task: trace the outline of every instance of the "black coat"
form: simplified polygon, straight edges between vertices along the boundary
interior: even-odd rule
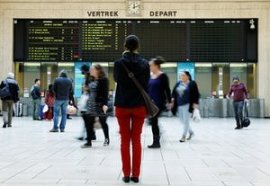
[[[15,80],[11,78],[7,78],[6,81],[8,82],[9,88],[11,95],[11,96],[3,98],[0,99],[4,100],[13,100],[15,102],[19,101],[19,87],[16,80]],[[1,90],[4,86],[5,88],[5,80],[1,82],[0,88]]]
[[[114,63],[114,79],[117,84],[115,98],[115,106],[127,108],[132,108],[142,106],[146,105],[145,104],[144,100],[139,90],[134,83],[128,76],[128,75],[123,66],[122,63],[124,63],[130,71],[134,73],[135,77],[139,82],[141,84],[145,91],[147,91],[148,84],[150,76],[150,70],[149,66],[148,61],[143,58],[138,54],[130,52],[123,53],[123,57]]]
[[[105,78],[101,78],[97,80],[97,91],[96,100],[95,100],[97,104],[101,106],[105,105],[108,105],[108,94],[109,90],[108,89],[109,83],[108,78],[104,77]]]
[[[192,113],[193,111],[193,104],[199,104],[200,93],[199,92],[197,84],[195,81],[190,81],[190,83],[188,85],[190,92],[190,93],[189,112]],[[177,82],[172,92],[172,96],[174,99],[174,104],[172,110],[173,115],[176,115],[178,106],[177,102],[178,94],[176,89],[180,83],[181,82]]]
[[[71,80],[65,77],[58,77],[54,82],[53,86],[53,90],[55,94],[56,98],[56,100],[64,100],[68,101],[69,100],[69,96],[72,91],[72,84]]]
[[[161,94],[160,95],[161,97],[159,98],[161,102],[160,105],[156,105],[158,106],[160,110],[162,110],[166,109],[166,103],[170,103],[171,101],[171,91],[170,87],[169,80],[168,76],[164,73],[162,73],[159,78],[160,78],[160,90],[151,90],[154,91],[160,91]],[[148,90],[150,94],[151,86],[149,83]],[[153,98],[152,98],[153,100],[155,99]]]

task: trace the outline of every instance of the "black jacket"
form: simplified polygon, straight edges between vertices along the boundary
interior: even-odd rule
[[[146,92],[147,90],[148,84],[150,76],[150,70],[148,62],[138,54],[130,52],[127,52],[123,54],[122,58],[115,62],[114,65],[114,79],[117,84],[115,99],[115,106],[127,108],[132,108],[145,105],[144,100],[140,92],[134,83],[128,76],[128,75],[123,66],[122,63],[124,63],[131,72],[133,72],[136,78],[145,90]]]
[[[58,77],[54,82],[53,86],[53,90],[55,94],[56,98],[56,100],[69,100],[69,96],[71,92],[72,94],[72,85],[71,80],[65,77]]]
[[[19,101],[19,87],[16,80],[15,80],[11,78],[7,78],[6,81],[8,82],[9,88],[11,95],[11,96],[3,98],[0,99],[4,100],[13,100],[15,102]],[[0,88],[1,90],[4,86],[5,88],[5,80],[1,82]]]
[[[41,93],[40,86],[34,85],[33,86],[31,89],[31,93],[32,99],[36,100],[37,99],[41,99]]]
[[[97,104],[101,106],[105,105],[108,105],[108,92],[109,92],[108,88],[109,84],[108,79],[104,77],[105,78],[102,78],[98,79],[97,86],[97,92],[96,99],[96,103],[99,103]]]
[[[193,104],[199,104],[200,93],[199,92],[197,84],[195,81],[190,81],[189,86],[188,84],[190,92],[190,93],[189,112],[192,113],[193,111]],[[174,104],[172,109],[172,113],[175,115],[176,115],[178,106],[177,104],[177,100],[178,94],[176,89],[180,83],[181,82],[177,82],[174,88],[172,94],[173,99],[174,97]]]
[[[171,101],[171,91],[170,87],[169,80],[168,76],[164,73],[162,73],[159,78],[160,78],[160,90],[152,89],[151,90],[151,86],[149,83],[148,89],[151,96],[151,92],[149,91],[160,91],[160,97],[155,99],[159,99],[161,103],[159,103],[161,104],[156,106],[158,106],[160,110],[162,110],[166,109],[166,103],[170,103]],[[156,98],[152,98],[153,100]]]

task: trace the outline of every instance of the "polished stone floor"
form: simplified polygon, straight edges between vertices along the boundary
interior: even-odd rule
[[[177,118],[161,118],[160,123],[162,134],[162,148],[157,150],[147,149],[146,146],[151,143],[152,139],[150,126],[145,125],[142,136],[143,154],[141,180],[139,185],[154,186],[164,186],[168,185],[177,186],[270,186],[270,120],[264,119],[252,119],[252,124],[249,128],[235,131],[233,118],[226,119],[214,118],[204,119],[199,123],[192,123],[195,134],[194,140],[184,143],[179,143],[182,127]],[[15,118],[12,128],[0,129],[0,186],[49,186],[54,185],[65,186],[98,185],[103,186],[130,185],[122,183],[121,163],[120,159],[118,125],[115,118],[109,118],[108,122],[110,128],[111,144],[107,147],[103,147],[103,130],[97,129],[97,139],[93,144],[93,149],[81,149],[82,142],[75,139],[81,131],[82,118],[78,117],[68,121],[66,133],[48,133],[53,123],[48,121],[33,121],[29,118]]]

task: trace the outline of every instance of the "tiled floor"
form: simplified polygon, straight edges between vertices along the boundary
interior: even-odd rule
[[[270,186],[270,120],[262,119],[252,119],[252,124],[248,129],[234,131],[234,119],[203,119],[201,123],[192,124],[196,134],[192,141],[185,143],[178,143],[182,128],[177,118],[161,118],[162,138],[162,148],[157,150],[147,149],[146,146],[152,142],[151,127],[145,124],[142,141],[144,149],[143,155],[141,181],[139,185],[154,186],[163,186],[167,185],[178,186]],[[48,133],[53,123],[46,121],[33,121],[29,118],[15,118],[13,128],[0,129],[0,186],[49,186],[53,185],[68,186],[94,185],[107,186],[129,185],[122,183],[118,128],[115,118],[109,118],[108,122],[110,127],[111,145],[103,148],[103,137],[102,130],[97,130],[97,141],[93,143],[93,149],[80,149],[81,142],[75,139],[81,128],[82,121],[79,117],[68,120],[66,133]]]

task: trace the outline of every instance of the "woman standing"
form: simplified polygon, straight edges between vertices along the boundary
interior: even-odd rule
[[[131,35],[126,37],[124,46],[125,46],[126,51],[124,51],[122,58],[115,62],[114,71],[114,78],[117,84],[116,91],[115,101],[116,111],[116,116],[120,127],[121,145],[122,169],[124,174],[123,181],[127,184],[130,180],[138,184],[139,180],[141,161],[141,134],[144,121],[146,114],[145,102],[140,92],[125,70],[124,65],[132,72],[134,73],[135,77],[146,91],[150,75],[150,71],[148,62],[138,54],[139,43],[139,39],[136,35]],[[132,159],[131,161],[130,148],[130,144],[132,144]]]
[[[53,91],[53,86],[51,83],[48,87],[48,90],[46,91],[45,102],[48,107],[48,111],[46,112],[44,117],[46,118],[44,119],[51,120],[53,119],[53,110],[55,99],[55,95]]]
[[[108,80],[103,69],[101,65],[97,64],[91,68],[91,69],[90,73],[93,78],[93,79],[89,84],[89,98],[87,102],[87,110],[83,115],[83,117],[85,124],[87,135],[87,143],[86,143],[81,147],[83,148],[87,148],[92,146],[91,139],[92,141],[93,130],[93,126],[95,122],[95,117],[99,117],[99,121],[101,124],[104,134],[105,137],[104,146],[108,146],[110,142],[109,135],[109,129],[106,121],[107,119],[106,113],[108,109],[107,103],[108,101]]]
[[[192,129],[191,130],[190,122],[189,122],[191,114],[195,108],[198,108],[199,99],[200,95],[198,89],[197,83],[194,80],[193,82],[191,76],[188,71],[184,71],[181,75],[181,80],[178,82],[173,90],[172,97],[173,97],[172,101],[174,102],[172,111],[175,116],[178,108],[178,110],[179,115],[180,119],[184,126],[182,137],[179,142],[185,142],[186,140],[190,140],[193,137],[194,133]],[[186,138],[188,133],[189,133],[189,136],[190,137]]]
[[[149,82],[149,86],[148,91],[150,96],[155,103],[159,108],[159,113],[154,117],[150,119],[150,123],[152,127],[153,139],[153,144],[148,146],[148,148],[160,148],[160,132],[158,124],[158,118],[161,112],[166,109],[166,103],[170,103],[171,101],[171,91],[169,85],[169,79],[167,75],[161,71],[161,65],[166,61],[161,57],[158,57],[151,59],[149,63],[151,72],[152,72],[151,78]]]

